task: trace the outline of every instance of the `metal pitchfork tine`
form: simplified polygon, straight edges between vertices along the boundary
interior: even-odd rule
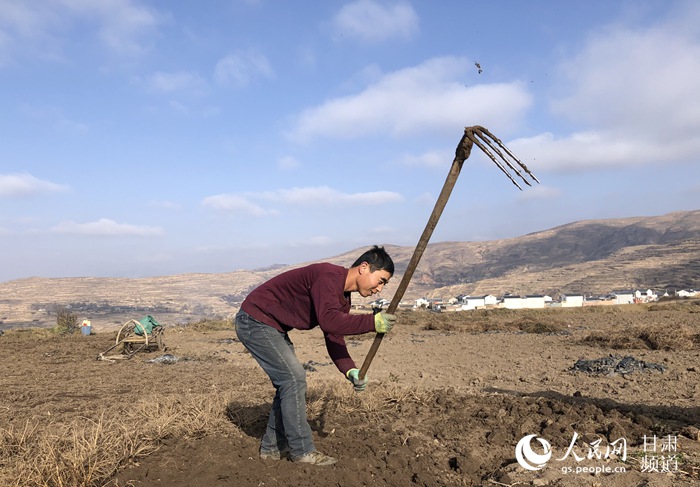
[[[507,156],[508,156],[533,180],[538,183],[540,182],[525,165],[504,145],[500,139],[496,137],[487,129],[481,126],[465,127],[465,137],[478,146],[519,189],[523,189],[498,159],[493,154],[489,149],[493,150],[504,163],[528,186],[532,186],[525,176],[513,165]],[[504,150],[505,154],[500,151],[499,148]],[[488,147],[481,143],[483,141]]]
[[[395,312],[407,288],[411,278],[429,241],[459,175],[463,164],[470,155],[474,143],[489,157],[510,180],[517,187],[522,190],[516,179],[516,177],[529,186],[533,186],[528,178],[535,182],[540,182],[532,173],[504,144],[487,129],[478,125],[465,128],[464,133],[456,149],[454,159],[446,180],[431,215],[393,298],[386,312],[391,314]],[[360,379],[364,378],[384,336],[382,333],[377,333],[358,375]],[[510,174],[509,169],[516,175]]]

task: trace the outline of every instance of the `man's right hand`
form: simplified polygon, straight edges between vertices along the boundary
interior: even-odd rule
[[[396,319],[395,315],[382,312],[378,312],[374,317],[375,324],[375,328],[376,332],[384,334],[389,332],[395,324]]]
[[[346,377],[352,382],[355,391],[358,392],[364,391],[367,385],[367,376],[363,380],[359,379],[359,369],[353,368],[346,373]]]

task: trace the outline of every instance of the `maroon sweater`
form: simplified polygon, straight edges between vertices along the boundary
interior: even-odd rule
[[[343,374],[356,366],[348,352],[344,336],[370,332],[375,330],[374,316],[365,314],[353,315],[349,314],[351,303],[350,293],[345,293],[344,288],[348,269],[328,263],[318,263],[285,272],[267,281],[252,291],[241,305],[241,309],[257,320],[284,332],[294,329],[306,330],[319,326],[324,334],[326,345],[329,355],[337,367]]]

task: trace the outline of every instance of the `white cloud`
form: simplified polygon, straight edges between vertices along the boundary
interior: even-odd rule
[[[121,54],[137,54],[144,50],[141,37],[158,26],[162,21],[161,16],[150,8],[140,5],[138,1],[126,0],[102,0],[98,2],[91,0],[64,0],[62,1],[77,11],[90,15],[94,14],[100,23],[99,32],[100,39],[112,50]]]
[[[532,103],[532,97],[520,83],[481,85],[465,87],[463,81],[471,64],[463,58],[442,57],[429,60],[417,66],[390,73],[358,94],[330,100],[322,105],[307,110],[300,115],[288,135],[294,140],[303,141],[317,137],[352,138],[373,134],[388,134],[398,136],[429,132],[454,132],[454,128],[471,125],[470,120],[486,126],[498,125],[503,130],[515,123]]]
[[[18,107],[18,112],[23,116],[33,121],[37,121],[43,124],[50,124],[52,128],[62,133],[73,135],[81,135],[86,133],[90,130],[90,126],[86,123],[72,119],[70,116],[66,115],[64,109],[56,106],[48,105],[34,105],[26,103],[20,103]]]
[[[507,145],[536,175],[539,169],[562,171],[566,172],[591,168],[616,167],[658,163],[668,160],[684,159],[686,152],[698,154],[698,149],[688,151],[686,144],[668,145],[651,137],[638,138],[623,137],[611,132],[592,131],[590,132],[579,132],[558,138],[551,133],[544,133],[533,137],[515,140]]]
[[[0,174],[0,197],[22,197],[45,193],[64,192],[70,189],[68,186],[39,179],[27,173],[21,174]]]
[[[536,174],[541,170],[564,172],[584,170],[591,168],[620,167],[637,167],[641,165],[659,165],[697,161],[700,154],[700,137],[692,136],[671,142],[651,132],[642,132],[626,135],[611,131],[583,131],[560,137],[548,132],[528,138],[517,139],[508,143],[508,147]]]
[[[334,205],[345,206],[359,205],[363,206],[372,205],[379,205],[402,201],[403,197],[398,193],[387,191],[381,191],[358,193],[347,193],[325,186],[320,187],[312,187],[285,189],[267,192],[239,194],[221,194],[207,197],[203,200],[202,205],[216,210],[255,216],[279,215],[280,211],[273,209],[267,209],[253,201],[260,200],[290,206],[317,206],[322,207]]]
[[[57,120],[55,127],[56,129],[62,132],[72,134],[86,134],[89,130],[89,125],[83,122],[76,121],[64,118]]]
[[[232,194],[220,194],[207,197],[202,201],[202,205],[205,207],[237,214],[256,216],[273,216],[279,213],[274,210],[268,210],[253,202],[244,196]]]
[[[403,197],[398,193],[387,191],[380,191],[360,193],[347,193],[325,186],[319,187],[309,187],[301,188],[283,189],[272,192],[259,193],[259,196],[264,199],[291,205],[379,205],[389,203],[402,201]]]
[[[376,236],[389,236],[393,237],[396,233],[396,228],[391,226],[377,226],[369,229],[369,234]]]
[[[291,156],[284,156],[277,161],[277,167],[282,170],[292,170],[301,167],[301,163],[295,158]]]
[[[560,68],[561,77],[566,83],[568,93],[552,101],[552,112],[583,127],[580,131],[562,136],[546,133],[514,142],[512,147],[535,159],[538,166],[561,170],[600,167],[697,162],[700,151],[700,100],[697,93],[700,82],[700,38],[695,27],[690,28],[688,19],[700,18],[700,3],[689,2],[680,4],[685,9],[649,28],[636,28],[614,25],[591,35],[580,52],[563,63]]]
[[[319,246],[326,246],[330,245],[334,243],[333,239],[327,236],[323,236],[319,235],[306,238],[300,241],[294,240],[288,243],[289,246],[294,247]]]
[[[175,111],[182,114],[188,114],[190,111],[188,107],[184,104],[176,100],[168,100],[168,105]]]
[[[424,192],[415,198],[415,202],[419,204],[420,205],[434,205],[436,200],[435,196],[428,192]]]
[[[79,223],[71,221],[62,222],[58,225],[51,228],[51,232],[56,233],[77,235],[100,236],[137,236],[141,237],[160,236],[164,234],[163,230],[159,227],[141,226],[126,224],[121,224],[109,219],[103,218],[97,221],[85,223]]]
[[[392,4],[383,3],[371,0],[358,0],[342,7],[333,19],[334,29],[337,37],[348,37],[358,39],[365,42],[374,42],[392,39],[409,39],[419,31],[419,18],[411,6],[405,2],[396,2]]]
[[[697,88],[700,84],[700,43],[695,39],[685,37],[670,25],[645,30],[615,30],[591,39],[580,54],[563,65],[562,70],[571,87],[572,93],[553,102],[553,109],[556,113],[576,121],[581,121],[599,127],[611,128],[627,132],[656,130],[665,135],[671,135],[680,130],[680,135],[698,131],[700,127],[700,100],[697,96]]]
[[[19,57],[29,51],[41,57],[62,58],[61,50],[66,44],[63,39],[71,30],[85,28],[80,24],[88,24],[86,31],[95,31],[99,41],[111,51],[118,54],[131,56],[139,54],[146,50],[144,40],[163,20],[161,15],[137,1],[129,0],[59,0],[48,2],[44,0],[23,0],[22,2],[3,0],[0,4],[0,61]]]
[[[186,92],[200,93],[206,90],[207,84],[205,80],[195,73],[184,71],[170,73],[162,72],[157,72],[149,76],[146,80],[148,87],[153,91],[161,93]]]
[[[405,166],[436,168],[449,166],[452,162],[454,158],[454,152],[451,153],[447,152],[433,151],[415,155],[413,154],[405,154],[399,158],[398,163]]]
[[[274,78],[274,72],[267,58],[253,49],[244,51],[240,50],[223,58],[217,62],[214,72],[214,80],[221,85],[232,85],[238,87],[243,87],[248,85],[252,80],[261,76],[265,78]]]
[[[526,187],[524,191],[520,192],[517,197],[519,201],[542,200],[551,199],[555,199],[561,196],[561,190],[543,185],[536,185],[531,188]]]
[[[25,38],[30,38],[40,33],[43,28],[59,20],[51,10],[50,6],[42,2],[33,1],[17,2],[4,0],[0,4],[0,24],[7,37],[18,36]]]
[[[161,251],[150,253],[135,256],[136,260],[143,263],[147,264],[168,263],[174,261],[174,256],[167,252]]]

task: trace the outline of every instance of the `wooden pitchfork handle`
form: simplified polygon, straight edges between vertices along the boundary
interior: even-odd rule
[[[465,160],[469,157],[473,144],[465,133],[457,148],[455,157],[441,192],[430,217],[415,249],[398,287],[386,312],[390,314],[395,313],[422,256],[450,196]],[[384,336],[384,333],[377,333],[359,372],[358,376],[360,380],[364,379]]]
[[[395,313],[422,256],[453,189],[465,161],[470,155],[474,142],[501,169],[518,188],[522,189],[508,171],[508,169],[514,171],[515,175],[524,181],[528,186],[530,183],[508,158],[509,155],[521,169],[535,181],[539,182],[526,166],[521,162],[504,146],[500,140],[482,126],[465,127],[465,132],[456,149],[454,159],[441,192],[437,200],[431,215],[421,236],[399,285],[386,312],[390,314]],[[383,338],[384,333],[377,333],[358,374],[360,380],[364,379],[372,361],[375,356]],[[504,149],[502,153],[499,149]],[[503,166],[504,162],[507,168]]]

